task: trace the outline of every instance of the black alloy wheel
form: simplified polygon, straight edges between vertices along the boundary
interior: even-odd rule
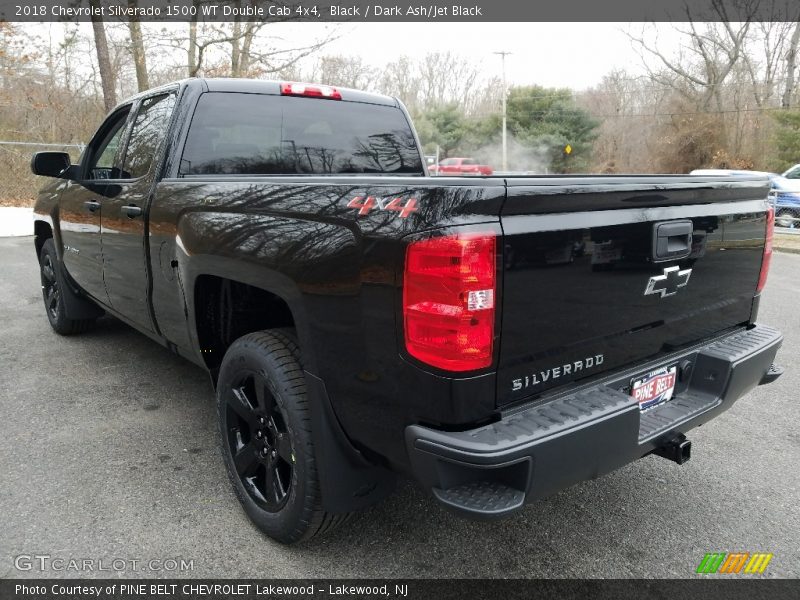
[[[57,320],[61,309],[61,291],[56,274],[56,268],[53,262],[53,258],[49,253],[45,253],[42,258],[41,265],[41,282],[45,306],[49,316],[53,320]]]
[[[52,329],[62,335],[70,335],[84,332],[89,329],[96,319],[102,312],[76,291],[72,290],[66,281],[63,267],[57,255],[54,242],[51,237],[43,243],[39,256],[42,293],[47,317]],[[90,309],[83,311],[82,315],[93,315],[88,318],[75,319],[69,315],[68,310],[71,302],[72,308]]]
[[[231,388],[226,397],[226,431],[227,441],[239,479],[248,495],[259,507],[270,512],[277,512],[286,504],[291,490],[295,459],[291,438],[284,415],[273,396],[263,375],[257,372],[245,372]]]
[[[223,459],[235,493],[247,515],[258,528],[273,539],[288,544],[301,542],[330,531],[347,519],[348,513],[329,513],[323,505],[312,426],[311,401],[308,395],[300,350],[294,330],[272,329],[246,334],[234,341],[226,351],[220,366],[217,382],[217,409]]]

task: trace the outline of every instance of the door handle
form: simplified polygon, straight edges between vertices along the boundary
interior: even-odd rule
[[[142,209],[135,205],[126,205],[121,207],[121,212],[125,213],[129,218],[133,218],[142,215]]]
[[[99,202],[95,201],[88,201],[84,202],[85,207],[90,211],[88,212],[95,212],[101,208],[101,204]]]

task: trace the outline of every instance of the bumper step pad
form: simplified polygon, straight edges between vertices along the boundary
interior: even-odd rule
[[[467,483],[445,490],[438,488],[432,490],[438,500],[448,506],[467,512],[479,514],[485,516],[494,514],[501,515],[517,509],[523,505],[525,497],[524,492],[497,481],[477,481]]]
[[[643,442],[656,436],[661,432],[668,430],[676,424],[687,420],[719,404],[719,399],[702,394],[685,393],[680,396],[664,404],[642,413],[640,418],[639,441]]]
[[[475,442],[492,446],[502,443],[512,443],[519,440],[532,441],[560,433],[589,421],[602,418],[615,413],[634,402],[631,396],[605,386],[601,386],[587,390],[522,411],[497,422],[466,433]]]
[[[763,353],[764,349],[779,346],[782,340],[780,332],[767,326],[759,326],[727,337],[704,348],[696,355],[690,389],[666,403],[642,413],[640,420],[639,441],[643,443],[671,430],[701,414],[722,404],[724,396],[733,392],[734,400],[768,378],[775,368],[773,364],[766,362],[774,353]],[[773,378],[780,377],[778,372]]]

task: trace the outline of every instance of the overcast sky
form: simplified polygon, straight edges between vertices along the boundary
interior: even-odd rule
[[[500,75],[501,59],[493,51],[505,50],[513,53],[505,59],[508,83],[521,85],[534,83],[547,86],[560,86],[583,89],[599,82],[602,76],[614,68],[623,68],[634,74],[643,72],[641,61],[625,33],[641,31],[642,24],[616,23],[477,23],[473,24],[443,23],[358,23],[339,25],[341,37],[323,51],[329,54],[359,54],[376,66],[391,61],[403,54],[422,58],[426,53],[451,51],[470,58],[482,66],[485,73]],[[286,24],[288,36],[321,34],[323,25],[307,24]],[[669,49],[677,43],[671,24],[661,22],[658,26],[660,47]]]
[[[512,53],[506,59],[506,72],[509,85],[537,84],[550,87],[568,87],[578,90],[597,84],[605,74],[618,67],[633,75],[645,72],[641,60],[625,33],[641,33],[641,23],[365,23],[323,24],[325,23],[274,23],[261,32],[280,48],[297,47],[325,37],[335,26],[338,38],[321,50],[323,54],[357,55],[378,67],[405,55],[420,59],[430,52],[451,52],[468,58],[476,63],[487,77],[501,74],[501,58],[492,52],[504,50]],[[679,39],[671,23],[660,23],[655,26],[660,48],[670,52],[676,49]],[[20,29],[46,37],[48,30],[56,39],[63,35],[63,24],[20,24]],[[163,29],[185,35],[186,23],[145,23],[145,28],[152,35]],[[186,59],[183,51],[160,49],[171,53],[173,62],[179,63]],[[82,23],[85,35],[91,37],[90,24]]]

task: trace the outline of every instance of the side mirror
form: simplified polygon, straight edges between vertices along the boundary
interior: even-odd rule
[[[67,171],[71,165],[71,161],[69,155],[64,152],[53,152],[47,151],[45,152],[38,152],[33,155],[31,162],[31,169],[34,174],[42,176],[61,178],[65,176]]]

